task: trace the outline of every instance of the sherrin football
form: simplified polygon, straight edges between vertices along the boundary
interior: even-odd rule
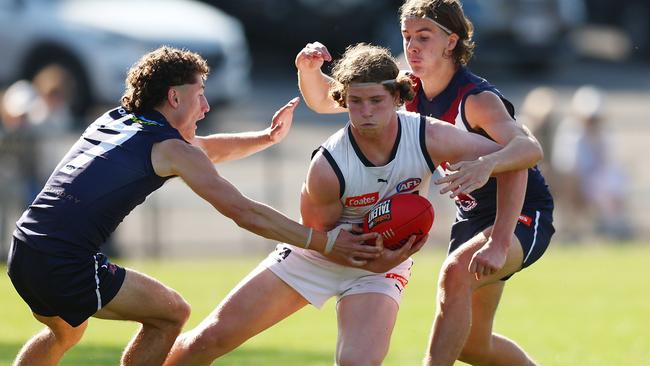
[[[416,235],[416,242],[429,232],[434,220],[434,211],[432,206],[428,199],[417,194],[397,194],[379,202],[372,208],[364,218],[363,227],[364,232],[377,232],[383,236],[383,244],[385,248],[393,250],[399,249],[407,242],[411,235]]]

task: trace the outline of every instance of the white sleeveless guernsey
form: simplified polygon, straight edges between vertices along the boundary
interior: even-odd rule
[[[360,223],[367,212],[379,201],[398,193],[416,193],[426,196],[431,175],[435,168],[426,151],[424,140],[425,122],[421,122],[420,114],[398,111],[399,122],[398,137],[389,163],[383,166],[375,167],[363,156],[350,133],[349,124],[330,137],[319,149],[337,174],[341,187],[341,201],[344,206],[341,218],[338,223]],[[413,262],[410,258],[385,273],[375,273],[359,268],[344,266],[330,261],[318,252],[282,243],[259,265],[258,270],[269,269],[313,305],[319,308],[331,297],[336,296],[338,300],[350,295],[370,293],[377,293],[389,296],[399,305],[406,286],[410,278]]]
[[[416,193],[426,197],[431,176],[435,168],[428,155],[425,144],[425,123],[417,113],[398,111],[398,136],[392,158],[385,166],[375,166],[364,157],[351,134],[349,124],[334,134],[322,144],[320,149],[338,176],[342,193],[340,199],[343,205],[342,215],[338,223],[361,223],[364,216],[374,204],[395,194],[402,193]]]

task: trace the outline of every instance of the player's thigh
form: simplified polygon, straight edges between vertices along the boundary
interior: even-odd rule
[[[123,283],[117,295],[93,316],[99,318],[117,320],[128,320],[141,322],[149,320],[160,320],[181,321],[189,315],[189,306],[177,292],[154,278],[131,269],[126,269],[126,275]]]
[[[246,339],[268,328],[304,307],[308,303],[300,294],[274,274],[271,270],[260,266],[255,269],[239,283],[207,318],[202,321],[198,328],[203,332],[213,332],[215,337],[223,337],[224,333],[230,337]]]
[[[62,341],[72,345],[78,341],[82,336],[87,328],[88,322],[87,320],[82,323],[78,326],[74,327],[69,324],[59,316],[43,316],[32,312],[34,318],[49,328],[59,341]]]
[[[446,261],[445,266],[449,266],[452,264],[456,267],[457,271],[461,273],[466,277],[473,278],[474,274],[470,273],[468,269],[473,255],[487,243],[492,227],[488,227],[476,235],[451,253]],[[475,288],[500,281],[510,276],[521,269],[523,258],[523,249],[517,237],[513,233],[507,254],[506,261],[503,267],[492,275],[484,276],[480,280],[471,282]]]
[[[383,359],[388,350],[390,339],[396,320],[399,307],[396,301],[386,294],[374,293],[366,293],[342,297],[337,306],[339,336],[337,344],[337,358],[344,352],[358,352],[361,356],[378,358]]]
[[[502,282],[507,279],[515,273],[521,270],[523,265],[524,255],[523,247],[518,237],[513,233],[511,236],[510,244],[507,253],[506,261],[503,267],[498,271],[492,275],[485,278],[482,285],[491,284],[498,282]],[[492,228],[491,227],[484,230],[482,234],[487,237],[491,234]]]

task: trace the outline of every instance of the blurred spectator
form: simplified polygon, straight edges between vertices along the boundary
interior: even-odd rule
[[[549,87],[539,87],[530,91],[526,96],[518,113],[517,120],[530,129],[540,143],[544,152],[544,160],[539,163],[540,168],[543,172],[548,182],[552,187],[555,179],[555,174],[550,163],[550,159],[552,155],[553,141],[558,122],[557,108],[558,110],[557,96],[555,90]]]
[[[563,198],[558,200],[566,205],[571,223],[569,228],[576,237],[581,234],[578,230],[585,226],[610,239],[629,239],[632,233],[626,213],[625,202],[625,195],[627,180],[618,163],[613,160],[610,140],[604,125],[605,119],[605,95],[595,87],[583,86],[576,91],[572,99],[570,115],[559,124],[555,135],[551,162],[555,171],[562,177],[562,183],[559,187]]]
[[[69,131],[73,125],[73,120],[71,108],[71,99],[74,92],[72,89],[73,79],[67,70],[58,64],[51,64],[40,70],[34,77],[32,82],[38,96],[29,114],[30,121],[45,133],[50,136],[54,133],[61,134]]]
[[[41,187],[62,156],[67,151],[68,143],[65,139],[68,134],[75,126],[72,109],[75,84],[71,75],[65,68],[58,64],[49,64],[41,69],[33,78],[32,83],[37,96],[28,113],[28,118],[39,138],[39,145],[42,153],[38,158],[39,164],[37,173],[40,178],[38,186]]]
[[[35,196],[40,185],[38,174],[37,158],[40,154],[37,140],[37,136],[29,122],[28,115],[37,98],[37,93],[28,81],[22,80],[14,83],[6,90],[0,101],[0,233],[0,252],[4,253],[8,247],[10,232],[13,228],[8,226],[15,222],[19,213],[24,210]]]

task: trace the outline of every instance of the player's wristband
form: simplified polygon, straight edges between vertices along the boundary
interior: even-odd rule
[[[308,234],[304,248],[307,249],[308,249],[311,243],[313,231],[313,228],[310,227],[308,233]]]
[[[333,248],[339,233],[342,230],[349,230],[353,227],[352,226],[351,224],[342,224],[327,232],[327,242],[324,250],[324,254],[329,254]]]

